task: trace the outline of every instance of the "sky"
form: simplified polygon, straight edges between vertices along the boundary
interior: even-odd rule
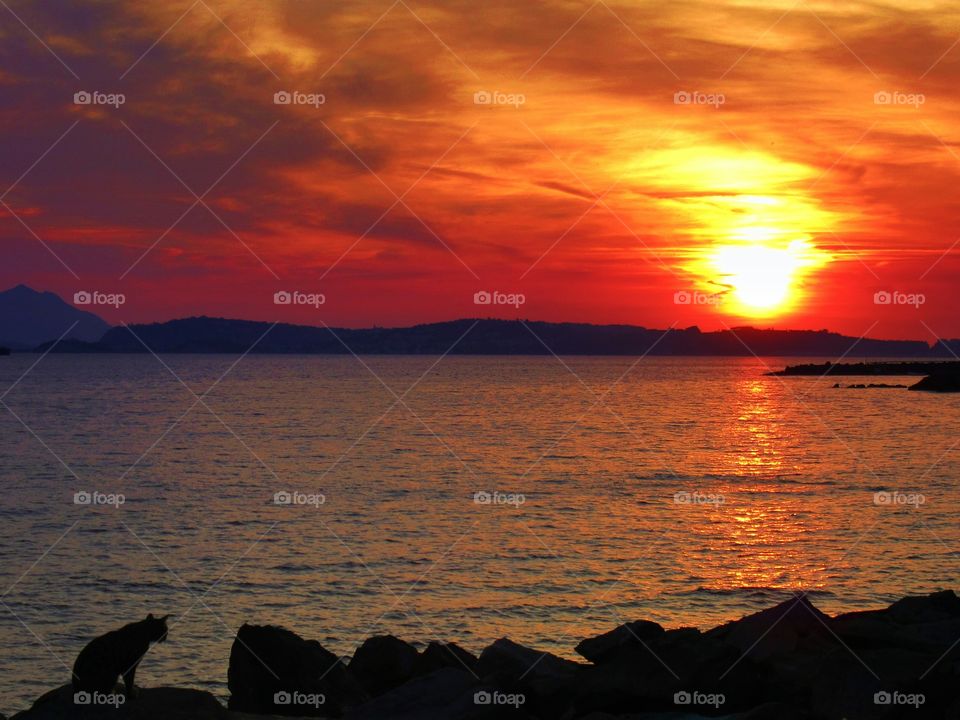
[[[460,0],[190,0],[160,3],[80,0],[69,5],[7,0],[0,6],[0,289],[22,283],[81,301],[110,322],[147,322],[206,315],[348,327],[397,326],[467,317],[495,317],[714,329],[742,326],[836,330],[854,336],[910,338],[960,337],[956,293],[960,256],[957,183],[960,170],[960,4],[935,0],[852,2],[805,0],[572,1]]]

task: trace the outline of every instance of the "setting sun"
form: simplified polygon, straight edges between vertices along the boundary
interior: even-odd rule
[[[716,275],[714,282],[728,289],[728,298],[733,300],[733,312],[744,315],[760,317],[777,314],[788,309],[797,301],[799,294],[798,283],[804,274],[825,262],[824,254],[803,240],[794,240],[782,248],[758,243],[722,246],[716,249],[710,258],[710,268]]]

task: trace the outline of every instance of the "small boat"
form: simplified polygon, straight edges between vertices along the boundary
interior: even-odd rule
[[[8,356],[11,354],[11,350],[8,348],[0,346],[0,356]]]

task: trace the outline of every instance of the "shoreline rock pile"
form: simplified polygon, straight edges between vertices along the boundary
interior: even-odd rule
[[[826,616],[802,594],[773,607],[703,632],[695,628],[666,629],[653,622],[638,619],[575,646],[585,662],[575,662],[501,638],[475,656],[453,643],[432,642],[422,651],[392,635],[368,638],[348,661],[282,627],[244,625],[238,632],[231,651],[228,678],[231,695],[227,709],[206,691],[172,688],[144,689],[115,708],[76,704],[69,685],[46,694],[11,720],[130,718],[140,720],[251,720],[257,717],[338,717],[347,720],[492,720],[499,717],[538,720],[692,720],[703,718],[743,720],[890,720],[905,718],[959,718],[960,712],[960,599],[951,590],[902,599],[885,609]]]

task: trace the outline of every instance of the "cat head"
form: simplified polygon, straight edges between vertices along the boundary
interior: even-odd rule
[[[148,636],[151,641],[162,642],[167,639],[167,626],[166,622],[170,615],[162,617],[155,617],[151,612],[143,622],[145,623],[148,631]]]

